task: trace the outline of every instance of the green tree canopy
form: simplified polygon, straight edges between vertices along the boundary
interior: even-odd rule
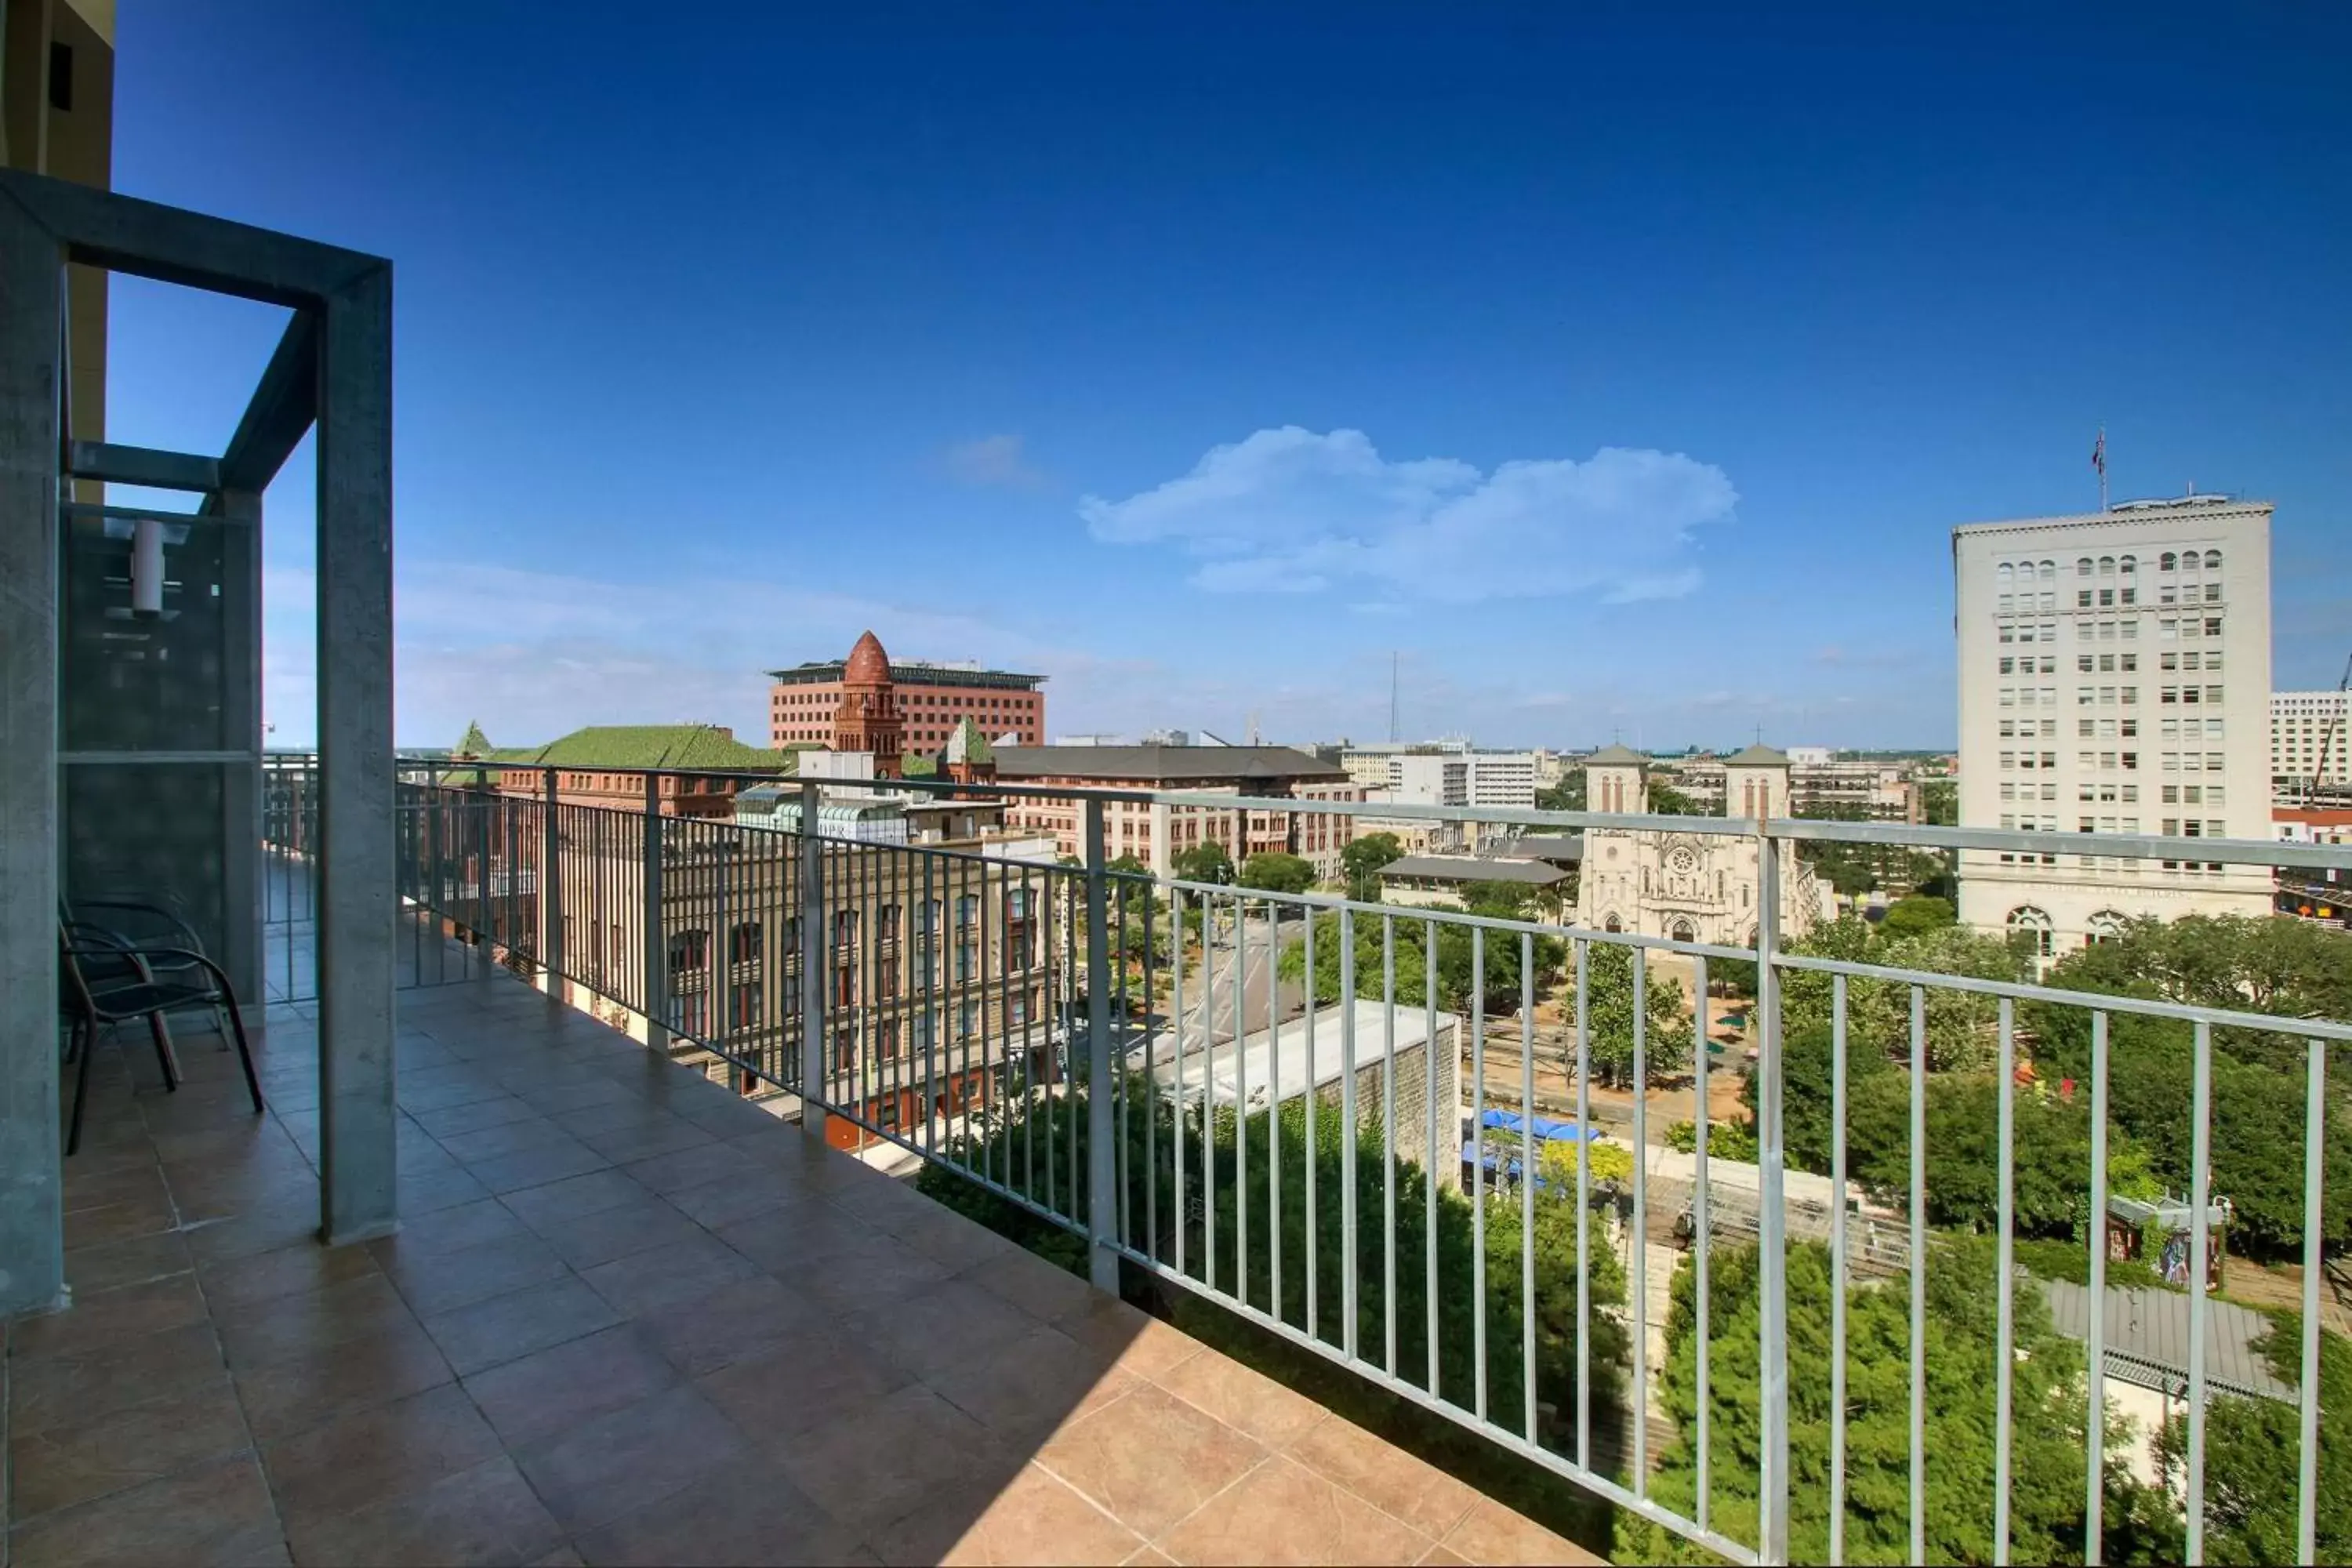
[[[1171,868],[1179,879],[1202,883],[1227,884],[1234,879],[1234,867],[1223,845],[1216,840],[1210,839],[1179,852],[1171,858]]]
[[[1300,893],[1308,889],[1316,879],[1312,865],[1303,858],[1282,851],[1259,851],[1247,857],[1240,866],[1237,879],[1240,886],[1284,893]]]
[[[1957,921],[1957,910],[1948,899],[1914,893],[1896,901],[1888,908],[1879,925],[1880,934],[1889,937],[1912,937],[1955,925]]]
[[[1936,1247],[1927,1265],[1926,1540],[1929,1562],[1992,1562],[1998,1284],[1990,1244],[1962,1241]],[[2086,1469],[2082,1349],[2053,1330],[2040,1289],[2024,1280],[2015,1281],[2011,1561],[2083,1561]],[[1909,1322],[1907,1292],[1897,1286],[1857,1285],[1847,1294],[1845,1562],[1909,1563]],[[1752,1246],[1713,1250],[1709,1283],[1709,1522],[1736,1540],[1755,1541],[1761,1434],[1757,1251]],[[1831,1275],[1826,1247],[1801,1243],[1789,1247],[1786,1279],[1791,1562],[1829,1560]],[[1653,1496],[1687,1518],[1696,1507],[1696,1277],[1687,1261],[1676,1271],[1666,1335],[1665,1405],[1680,1433],[1654,1482]],[[2105,1560],[2112,1563],[2163,1561],[2179,1551],[2168,1505],[2131,1479],[2118,1456],[2105,1464]],[[1635,1525],[1620,1551],[1626,1561],[1714,1562],[1712,1556],[1653,1525]]]
[[[1377,891],[1377,875],[1381,868],[1403,856],[1402,843],[1395,834],[1381,832],[1358,837],[1341,849],[1341,864],[1350,897],[1363,901],[1371,899]]]
[[[1587,973],[1588,1047],[1595,1078],[1618,1087],[1631,1086],[1633,1074],[1633,953],[1630,947],[1595,941],[1588,945]],[[1644,991],[1644,1068],[1650,1085],[1688,1069],[1694,1044],[1693,1019],[1680,987],[1648,965]]]

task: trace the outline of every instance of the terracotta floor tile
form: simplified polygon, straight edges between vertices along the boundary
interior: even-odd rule
[[[494,1194],[532,1186],[603,1168],[613,1163],[600,1152],[565,1135],[562,1143],[551,1143],[468,1163],[466,1171],[487,1191]]]
[[[1089,1564],[1119,1563],[1145,1545],[1141,1540],[1056,1479],[1030,1463],[998,1486],[932,1500],[875,1534],[875,1548],[887,1563],[968,1565]]]
[[[1121,1370],[1147,1380],[1156,1379],[1203,1350],[1199,1342],[1118,1300],[1097,1291],[1085,1307],[1056,1319],[1054,1326],[1098,1354],[1109,1357]]]
[[[765,1445],[789,1442],[854,1415],[911,1383],[907,1373],[826,1328],[812,1324],[780,1337],[758,1355],[697,1379],[697,1385],[754,1441]]]
[[[1269,1447],[1279,1448],[1298,1438],[1327,1417],[1326,1408],[1257,1372],[1222,1354],[1205,1353],[1189,1357],[1153,1379],[1160,1385]]]
[[[761,1267],[790,1283],[819,1272],[824,1258],[876,1239],[889,1240],[861,1221],[821,1201],[808,1201],[761,1213],[718,1228],[719,1237]]]
[[[684,1563],[753,1565],[829,1564],[867,1560],[860,1537],[804,1497],[767,1463],[757,1458],[737,1463],[646,1507],[580,1537],[579,1549],[584,1561],[617,1568],[657,1568]]]
[[[18,1357],[9,1368],[6,1431],[18,1438],[59,1425],[77,1425],[98,1420],[149,1400],[190,1390],[228,1377],[212,1324],[200,1321],[139,1338],[110,1342],[77,1356]]]
[[[528,1561],[562,1544],[563,1533],[509,1458],[502,1456],[446,1477],[407,1495],[345,1514],[299,1521],[289,1531],[292,1556],[300,1564],[397,1563],[401,1564],[499,1565]]]
[[[583,1133],[580,1141],[620,1166],[644,1162],[656,1156],[716,1142],[710,1133],[689,1121],[665,1111],[656,1119]]]
[[[892,1231],[898,1240],[953,1273],[1013,1258],[1030,1258],[1013,1242],[926,1198],[924,1210],[901,1219]]]
[[[444,1150],[461,1163],[471,1164],[525,1151],[575,1142],[571,1134],[541,1116],[534,1114],[472,1130],[436,1136]]]
[[[595,1172],[502,1194],[499,1201],[532,1230],[542,1232],[548,1226],[648,1198],[653,1194],[618,1169]]]
[[[205,1265],[198,1269],[199,1279],[212,1310],[215,1310],[317,1290],[377,1273],[375,1261],[362,1247],[327,1247],[313,1239],[288,1247]]]
[[[984,1428],[925,1388],[915,1384],[867,1404],[826,1425],[814,1440],[781,1444],[772,1450],[782,1468],[804,1495],[822,1499],[828,1513],[862,1531],[872,1531],[899,1519],[929,1499],[1008,1479],[1019,1468],[1020,1456],[1003,1447]]]
[[[38,1432],[13,1433],[8,1447],[13,1517],[24,1520],[146,1483],[206,1460],[224,1458],[251,1446],[234,1392],[224,1376],[82,1423],[52,1425]]]
[[[139,1488],[19,1524],[9,1538],[13,1568],[99,1568],[102,1565],[162,1563],[247,1565],[286,1561],[282,1540],[261,1470],[251,1455],[242,1455],[185,1470]]]
[[[70,1162],[66,1165],[62,1189],[63,1210],[68,1215],[82,1210],[144,1201],[168,1206],[169,1196],[160,1165],[152,1162],[89,1171],[79,1170]]]
[[[927,1380],[933,1390],[1010,1443],[1034,1443],[1140,1385],[1139,1382],[1049,1327],[1038,1325],[1015,1339]]]
[[[339,1343],[413,1325],[415,1320],[387,1279],[373,1273],[317,1290],[247,1303],[223,1304],[212,1315],[232,1368],[258,1365],[298,1354],[313,1354]]]
[[[467,1375],[610,1327],[619,1320],[604,1300],[576,1278],[563,1278],[427,1319],[425,1325],[459,1375]]]
[[[1147,1545],[1123,1561],[1123,1568],[1179,1568],[1174,1560],[1154,1547]]]
[[[315,1181],[292,1187],[283,1195],[253,1207],[190,1226],[184,1235],[191,1258],[198,1263],[219,1261],[274,1250],[316,1239],[320,1212]],[[411,1211],[402,1209],[404,1222]]]
[[[454,1384],[339,1419],[262,1448],[263,1460],[281,1513],[289,1528],[412,1495],[443,1478],[492,1459],[502,1452],[496,1436],[462,1389]]]
[[[1441,1544],[1434,1546],[1420,1559],[1417,1568],[1471,1568],[1469,1562]]]
[[[402,1228],[396,1235],[366,1244],[381,1268],[402,1258],[443,1254],[492,1242],[533,1235],[499,1199],[486,1198],[420,1216],[403,1216]]]
[[[699,1377],[740,1362],[761,1356],[781,1341],[819,1323],[826,1314],[769,1275],[755,1275],[688,1300],[638,1314],[635,1327],[683,1376]]]
[[[489,1098],[415,1113],[414,1120],[423,1131],[439,1140],[524,1121],[536,1120],[542,1114],[527,1101],[509,1093]]]
[[[441,1352],[419,1325],[406,1321],[385,1331],[306,1348],[257,1365],[240,1365],[234,1377],[256,1440],[266,1445],[331,1420],[413,1395],[452,1381],[454,1376]]]
[[[425,1318],[561,1277],[570,1270],[550,1247],[509,1216],[518,1234],[499,1237],[466,1248],[421,1255],[399,1249],[396,1237],[388,1239],[384,1272],[415,1312]]]
[[[747,1456],[750,1447],[737,1428],[690,1385],[681,1385],[561,1431],[515,1450],[515,1460],[554,1517],[574,1534],[626,1516],[691,1485],[715,1468]]]
[[[707,1232],[660,1198],[646,1193],[628,1203],[565,1219],[547,1222],[536,1226],[550,1246],[572,1268],[585,1270],[635,1254],[707,1236]]]
[[[16,1321],[10,1329],[10,1353],[16,1356],[80,1355],[103,1345],[144,1336],[200,1321],[205,1314],[205,1301],[192,1273],[77,1296],[71,1307],[64,1311]]]
[[[759,1276],[755,1267],[716,1237],[698,1228],[694,1235],[679,1242],[625,1257],[583,1271],[580,1277],[625,1317],[692,1301],[720,1288]]]
[[[1036,1452],[1037,1460],[1141,1536],[1153,1540],[1264,1458],[1266,1451],[1252,1439],[1158,1388],[1147,1384],[1107,1405],[1059,1431]]]
[[[1482,1495],[1440,1544],[1460,1558],[1472,1563],[1490,1564],[1602,1564],[1605,1560]]]
[[[741,1152],[710,1139],[706,1131],[702,1143],[625,1164],[627,1173],[655,1192],[666,1194],[715,1181],[750,1178],[761,1170],[759,1163]]]
[[[910,1303],[946,1289],[950,1275],[945,1268],[902,1242],[879,1231],[868,1231],[864,1237],[772,1271],[820,1304],[847,1314],[877,1308],[882,1303]],[[979,1294],[977,1287],[964,1288]]]
[[[845,1316],[841,1331],[862,1342],[919,1378],[928,1379],[974,1365],[1036,1327],[1035,1320],[1010,1303],[973,1284],[946,1278],[905,1295],[867,1298],[876,1304]],[[845,1300],[845,1296],[809,1288],[807,1293],[821,1302]],[[836,1274],[828,1282],[837,1292],[859,1278],[854,1269],[847,1279]]]
[[[63,1215],[62,1234],[64,1245],[71,1250],[157,1234],[173,1228],[178,1217],[168,1197],[159,1195],[69,1211]]]
[[[635,1326],[621,1324],[504,1363],[466,1378],[466,1388],[509,1448],[570,1427],[614,1408],[633,1405],[676,1385],[681,1379]]]
[[[403,1219],[474,1202],[494,1194],[492,1188],[467,1169],[460,1168],[416,1175],[404,1175],[399,1179],[397,1199]]]
[[[1297,1463],[1277,1455],[1157,1539],[1160,1548],[1181,1563],[1199,1564],[1381,1564],[1412,1563],[1434,1544],[1429,1538]]]
[[[580,1078],[530,1087],[521,1090],[521,1097],[540,1108],[542,1113],[551,1114],[593,1104],[633,1101],[637,1098],[621,1084],[599,1078]]]
[[[1291,1443],[1289,1456],[1436,1540],[1442,1540],[1463,1518],[1479,1496],[1471,1487],[1345,1419],[1334,1415]]]
[[[1042,1321],[1049,1321],[1087,1308],[1104,1297],[1085,1279],[1027,1252],[1017,1249],[1008,1255],[993,1257],[964,1269],[960,1275],[1004,1298]]]
[[[755,1163],[752,1173],[667,1193],[665,1199],[707,1228],[717,1228],[794,1204],[821,1201],[797,1184]]]

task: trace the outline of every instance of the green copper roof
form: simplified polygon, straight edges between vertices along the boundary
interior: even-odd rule
[[[749,771],[786,773],[797,772],[796,750],[776,751],[746,745],[716,727],[703,724],[589,726],[537,748],[501,748],[490,754],[502,763],[576,768]]]
[[[494,750],[477,721],[471,721],[457,744],[455,754],[468,757],[481,757],[490,755]]]
[[[994,755],[992,744],[974,721],[967,716],[959,722],[940,755],[942,762],[949,763],[980,764],[993,763]]]

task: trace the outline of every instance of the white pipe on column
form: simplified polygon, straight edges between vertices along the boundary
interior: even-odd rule
[[[152,616],[162,613],[164,574],[163,549],[163,524],[152,519],[139,519],[135,524],[131,567],[131,607],[134,615]]]

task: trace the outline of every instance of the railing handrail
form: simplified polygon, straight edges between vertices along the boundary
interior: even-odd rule
[[[1194,791],[1104,789],[1001,781],[963,783],[949,779],[825,780],[714,768],[565,769],[562,765],[410,757],[394,759],[403,770],[469,771],[484,770],[620,772],[650,776],[719,777],[835,788],[866,788],[934,795],[977,795],[992,800],[1045,800],[1175,806],[1469,825],[1584,828],[1751,838],[1765,835],[1786,840],[1873,844],[1927,850],[1960,850],[2352,870],[2352,845],[2298,844],[2280,840],[2027,830],[1789,816],[1706,816],[1244,795]]]

